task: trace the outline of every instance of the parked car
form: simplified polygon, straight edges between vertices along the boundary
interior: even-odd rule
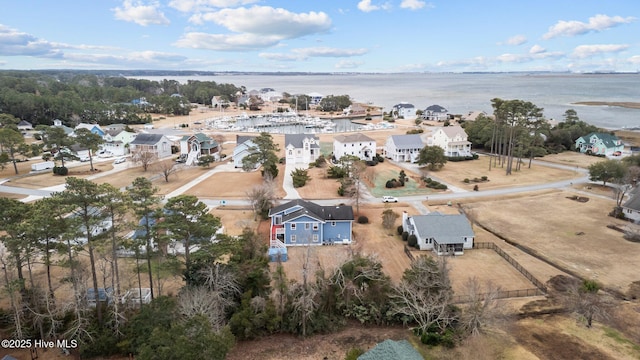
[[[398,202],[398,198],[393,196],[383,196],[382,199],[383,202],[388,203],[392,202],[396,203]]]
[[[126,161],[126,158],[122,157],[118,158],[114,161],[114,164],[118,164],[123,163]]]

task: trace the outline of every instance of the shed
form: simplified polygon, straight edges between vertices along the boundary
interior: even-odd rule
[[[386,360],[390,359],[397,360],[423,360],[423,357],[413,347],[408,341],[404,340],[396,341],[387,339],[362,355],[358,357],[358,360]]]

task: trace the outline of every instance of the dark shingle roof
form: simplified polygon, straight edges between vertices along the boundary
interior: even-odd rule
[[[294,218],[303,214],[307,214],[310,216],[327,221],[340,220],[353,220],[354,218],[352,207],[347,205],[335,206],[322,206],[315,203],[299,199],[297,199],[275,207],[269,210],[270,217],[272,215],[293,207],[297,205],[303,208],[287,215],[287,219]]]
[[[291,145],[295,148],[302,148],[304,139],[309,138],[315,139],[316,143],[311,145],[312,148],[319,148],[319,143],[318,145],[319,140],[315,135],[307,134],[285,134],[285,147]]]
[[[400,103],[395,105],[394,104],[393,108],[413,108],[416,107],[412,104],[408,103]]]
[[[236,135],[236,146],[244,143],[247,141],[252,140],[256,138],[256,136],[238,135]]]
[[[153,134],[141,133],[143,134],[138,134],[135,139],[131,142],[131,144],[136,145],[152,145],[156,144],[162,139],[163,135],[161,134]]]
[[[437,112],[446,113],[447,111],[448,110],[439,105],[432,105],[428,107],[427,106],[426,111]]]

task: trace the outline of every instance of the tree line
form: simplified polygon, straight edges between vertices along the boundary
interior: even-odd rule
[[[192,103],[211,105],[212,96],[221,96],[227,101],[235,101],[237,93],[246,89],[231,84],[190,80],[185,85],[173,80],[154,81],[141,79],[130,79],[120,76],[102,76],[84,73],[57,73],[22,71],[2,71],[0,75],[0,113],[11,115],[18,119],[28,121],[34,125],[50,125],[53,119],[60,119],[67,125],[74,125],[80,122],[96,123],[103,125],[115,123],[136,124],[150,122],[152,113],[172,115],[187,115]],[[133,106],[132,100],[147,99]]]

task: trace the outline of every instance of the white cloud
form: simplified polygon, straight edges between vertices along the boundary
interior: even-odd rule
[[[172,0],[169,2],[169,6],[183,12],[210,11],[214,9],[219,9],[223,8],[234,7],[251,4],[259,2],[261,0]]]
[[[379,5],[373,5],[370,0],[361,0],[357,5],[358,9],[364,12],[370,12],[380,10],[387,10],[391,8],[391,5],[387,2],[384,3]]]
[[[404,9],[417,10],[423,8],[428,5],[425,1],[417,0],[402,0],[400,7]],[[429,3],[429,7],[433,7],[433,5]]]
[[[629,45],[621,44],[601,44],[597,45],[583,45],[577,46],[574,50],[572,54],[574,57],[581,58],[585,58],[605,53],[620,52],[625,50],[629,48]]]
[[[331,25],[331,20],[327,14],[323,12],[293,13],[285,9],[262,6],[254,6],[250,8],[225,9],[201,15],[198,18],[204,21],[210,21],[223,26],[231,31],[239,33],[248,33],[263,36],[275,36],[284,39],[295,38],[311,34],[328,31]]]
[[[511,37],[506,41],[507,46],[508,45],[515,45],[513,46],[521,45],[527,42],[527,40],[526,36],[522,35],[516,35]]]
[[[129,0],[124,0],[121,7],[117,7],[112,10],[116,19],[135,23],[142,26],[146,26],[151,24],[160,25],[168,25],[170,22],[159,9],[159,4],[154,2],[146,5],[139,1]]]
[[[352,69],[357,68],[365,63],[360,61],[355,61],[343,60],[337,63],[333,66],[337,69]]]
[[[628,61],[629,62],[633,64],[640,64],[640,55],[636,55],[629,58]]]
[[[5,56],[45,56],[50,57],[54,56],[58,53],[58,49],[51,43],[27,33],[21,32],[15,29],[0,25],[0,55]]]
[[[226,51],[247,51],[274,46],[281,40],[281,37],[273,36],[262,36],[254,34],[236,34],[232,35],[212,34],[196,32],[186,34],[172,45],[182,48],[187,48]]]
[[[546,52],[546,49],[545,49],[539,45],[535,44],[537,45],[532,46],[529,51],[530,54],[540,54]]]
[[[624,18],[620,16],[611,17],[607,15],[599,14],[590,18],[588,23],[572,20],[574,21],[566,21],[562,20],[550,27],[547,33],[543,35],[543,39],[550,39],[561,36],[572,36],[584,34],[590,32],[599,32],[625,23],[629,23],[635,21],[635,17],[628,17]]]
[[[311,57],[346,57],[359,56],[368,53],[368,49],[363,48],[357,49],[343,49],[324,47],[313,47],[309,48],[303,48],[293,49],[290,54],[274,53],[262,53],[258,56],[271,60],[282,61],[301,61],[306,60]]]

